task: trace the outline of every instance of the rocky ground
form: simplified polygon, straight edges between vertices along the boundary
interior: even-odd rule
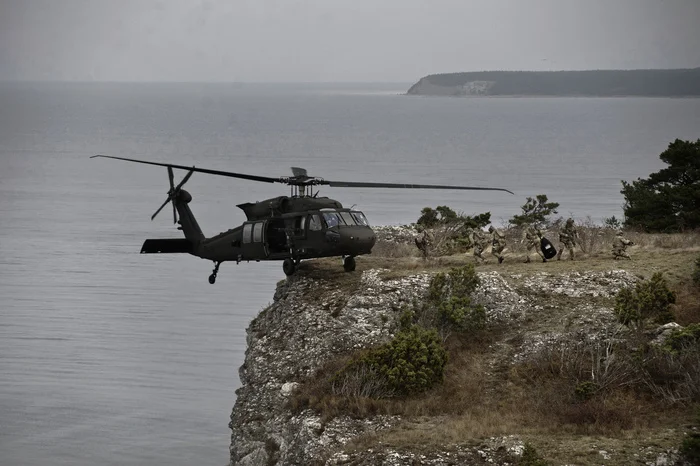
[[[468,254],[427,260],[417,257],[360,257],[356,272],[346,275],[336,260],[306,261],[297,274],[279,283],[272,303],[249,325],[245,364],[239,369],[242,383],[232,415],[231,465],[290,464],[367,465],[462,464],[601,464],[612,465],[635,464],[664,465],[677,464],[680,441],[692,428],[685,418],[648,424],[644,427],[604,435],[594,430],[591,435],[531,427],[484,428],[469,438],[454,433],[465,431],[466,415],[414,416],[384,414],[364,417],[336,416],[330,418],[314,410],[292,406],[297,389],[317,377],[326,363],[358,350],[389,341],[397,330],[402,307],[424,298],[430,279],[435,273],[473,260]],[[621,288],[630,286],[659,267],[658,262],[675,270],[690,270],[694,256],[652,251],[646,267],[637,262],[617,262],[603,255],[582,257],[583,261],[523,264],[515,260],[477,266],[480,284],[472,299],[486,308],[488,325],[501,330],[481,353],[482,390],[493,392],[489,399],[496,402],[511,368],[564,342],[608,342],[620,330],[612,310],[613,298]],[[393,227],[381,233],[382,241],[410,244],[416,232],[409,227]],[[660,253],[666,261],[654,259]]]

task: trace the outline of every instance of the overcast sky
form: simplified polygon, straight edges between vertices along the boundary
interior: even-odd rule
[[[457,71],[670,68],[700,67],[700,0],[0,0],[0,80],[201,81],[281,82],[412,82],[427,74]]]

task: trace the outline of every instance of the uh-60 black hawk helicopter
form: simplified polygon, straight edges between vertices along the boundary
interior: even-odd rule
[[[105,155],[95,155],[90,158],[101,157],[166,167],[170,184],[166,200],[152,216],[151,221],[170,202],[172,202],[174,223],[179,224],[178,229],[183,231],[185,238],[175,239],[146,239],[140,253],[186,253],[215,262],[214,270],[209,277],[209,283],[215,283],[220,265],[224,261],[281,260],[284,273],[288,276],[294,274],[301,260],[321,257],[342,256],[344,270],[349,272],[355,270],[355,256],[371,253],[376,237],[364,214],[359,210],[344,208],[340,202],[326,197],[321,197],[313,190],[314,186],[325,185],[333,187],[446,189],[459,190],[492,190],[512,192],[502,188],[363,182],[328,181],[321,178],[308,176],[306,169],[292,167],[293,176],[276,178],[118,157]],[[290,185],[291,196],[280,196],[258,202],[238,204],[248,218],[242,225],[209,238],[205,237],[188,205],[193,197],[182,187],[195,172],[269,183],[280,183]],[[188,171],[180,182],[175,186],[173,168]]]

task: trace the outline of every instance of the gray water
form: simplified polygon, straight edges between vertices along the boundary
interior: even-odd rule
[[[223,465],[228,461],[229,419],[245,349],[245,329],[252,318],[271,301],[276,282],[284,278],[279,263],[222,264],[216,286],[206,283],[213,264],[185,255],[141,256],[139,250],[144,238],[178,237],[168,207],[151,223],[150,216],[165,198],[168,187],[166,169],[88,157],[100,153],[270,176],[290,175],[289,166],[306,167],[310,174],[336,180],[430,183],[504,187],[516,192],[452,192],[324,188],[321,193],[362,209],[373,224],[397,224],[415,222],[423,206],[446,205],[467,215],[489,211],[498,226],[520,211],[526,197],[543,193],[560,204],[560,215],[596,219],[622,214],[621,181],[645,177],[663,167],[658,156],[671,140],[700,138],[700,99],[605,98],[428,98],[400,96],[410,85],[0,84],[0,465]],[[195,174],[186,187],[195,196],[191,206],[205,234],[214,234],[241,223],[245,216],[235,205],[288,193],[288,187]]]

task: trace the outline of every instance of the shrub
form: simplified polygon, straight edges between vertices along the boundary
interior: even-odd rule
[[[526,224],[547,225],[550,223],[547,217],[552,214],[556,214],[560,203],[548,202],[547,196],[543,194],[539,194],[535,198],[529,197],[526,198],[526,203],[521,207],[523,214],[513,216],[509,223],[516,226],[521,226]]]
[[[437,225],[439,222],[438,212],[430,207],[426,207],[421,210],[421,215],[417,221],[417,224],[427,228],[431,228]]]
[[[700,464],[700,433],[694,432],[688,435],[683,441],[679,450],[679,451],[683,458],[691,464]]]
[[[629,326],[637,326],[648,320],[658,324],[670,322],[673,318],[670,309],[670,305],[675,303],[676,298],[675,293],[669,289],[666,281],[661,273],[657,272],[649,280],[637,282],[634,289],[624,288],[617,294],[614,311],[620,323]]]
[[[427,390],[437,383],[442,381],[445,367],[448,357],[447,352],[434,329],[428,330],[414,324],[409,329],[399,332],[392,341],[384,345],[365,351],[351,361],[332,378],[335,387],[339,381],[346,379],[349,374],[367,374],[362,380],[367,384],[375,384],[377,380],[384,380],[386,385],[379,390],[376,386],[371,390],[363,390],[371,395],[378,393],[394,394],[399,396],[413,394]]]
[[[590,399],[595,395],[599,388],[595,382],[591,381],[585,381],[578,384],[575,389],[575,394],[577,398],[584,401]]]
[[[479,305],[473,307],[470,298],[453,296],[448,299],[440,303],[438,307],[438,314],[439,322],[441,327],[452,327],[462,331],[476,331],[484,328],[486,321],[486,316],[484,308]]]
[[[613,215],[612,217],[603,218],[603,225],[608,228],[612,229],[617,230],[622,228],[622,221],[618,219]]]
[[[423,208],[420,216],[416,223],[427,228],[432,228],[440,224],[445,224],[454,223],[458,218],[456,212],[448,206],[439,206],[435,209],[428,207]]]
[[[652,393],[666,402],[672,404],[695,402],[700,401],[700,345],[687,345],[680,351],[669,351],[663,347],[652,347],[644,358],[643,365],[643,375],[645,384]]]
[[[461,297],[469,297],[476,289],[479,283],[479,280],[473,264],[468,264],[462,267],[453,268],[446,274],[441,272],[435,275],[431,280],[428,291],[428,300],[433,304],[438,305],[443,301],[452,296]]]
[[[664,342],[663,346],[666,350],[674,352],[679,352],[693,346],[698,346],[700,349],[700,324],[692,324],[682,329],[676,330],[669,335]]]
[[[432,279],[428,289],[427,302],[419,314],[419,320],[425,327],[438,327],[443,336],[451,329],[462,331],[474,331],[482,329],[486,322],[486,314],[482,306],[472,304],[470,296],[477,288],[479,280],[472,263],[459,268],[453,268],[447,273],[438,273]]]
[[[516,460],[516,464],[519,466],[547,466],[548,463],[542,458],[534,447],[530,443],[525,443],[522,455],[519,459]]]

